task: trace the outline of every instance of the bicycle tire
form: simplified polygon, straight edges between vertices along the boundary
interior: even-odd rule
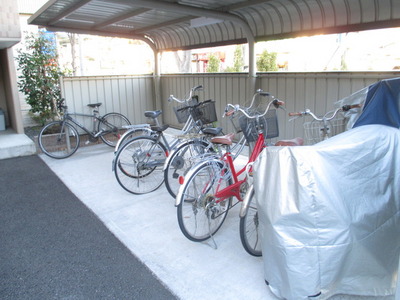
[[[180,187],[179,181],[181,177],[185,175],[195,163],[200,161],[202,155],[208,152],[214,152],[212,147],[210,147],[210,143],[204,140],[188,140],[178,145],[176,149],[172,152],[168,158],[164,167],[164,179],[165,185],[170,195],[175,199],[177,194]]]
[[[226,169],[221,161],[214,161],[210,162],[208,161],[197,166],[191,170],[182,186],[178,195],[180,201],[177,210],[178,223],[181,230],[185,237],[192,241],[200,242],[208,239],[218,231],[224,222],[232,202],[232,196],[216,204],[214,196],[217,189],[222,189],[232,184],[232,180],[230,176],[226,176]]]
[[[55,121],[50,123],[49,123],[42,128],[38,136],[38,143],[41,151],[50,157],[58,159],[61,159],[69,157],[75,153],[79,147],[80,139],[78,132],[75,127],[67,122],[59,121]],[[68,130],[68,134],[66,134],[65,130]]]
[[[262,256],[261,243],[259,227],[259,219],[258,215],[257,204],[255,200],[255,193],[253,189],[252,191],[249,200],[247,212],[244,216],[240,218],[240,224],[239,229],[241,242],[246,252],[253,256]]]
[[[122,127],[126,125],[131,125],[131,124],[127,117],[119,113],[112,112],[105,115],[99,120],[98,127],[98,132],[107,132],[104,134],[100,135],[101,140],[107,145],[111,147],[115,147],[118,141],[127,129]]]
[[[114,173],[119,184],[127,191],[134,194],[144,194],[149,193],[159,188],[164,181],[163,170],[163,166],[168,152],[164,144],[163,144],[153,137],[145,136],[139,136],[124,144],[117,153],[114,162]]]

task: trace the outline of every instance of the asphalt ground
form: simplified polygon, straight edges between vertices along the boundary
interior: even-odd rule
[[[0,299],[137,299],[177,299],[138,258],[108,230],[98,217],[79,200],[37,155],[0,160]]]
[[[132,195],[119,186],[111,169],[111,163],[114,156],[111,147],[102,144],[80,149],[68,159],[56,160],[43,155],[4,160],[0,160],[0,299],[144,299],[221,300],[277,300],[265,284],[262,257],[252,257],[245,252],[240,242],[238,229],[239,221],[238,215],[239,205],[233,208],[222,227],[215,236],[216,248],[212,241],[197,243],[187,240],[181,233],[177,224],[174,202],[163,185],[154,192],[143,195]],[[380,297],[370,297],[343,295],[336,295],[328,300],[398,300],[394,296]]]

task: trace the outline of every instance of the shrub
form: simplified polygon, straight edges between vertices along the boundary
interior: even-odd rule
[[[34,119],[43,125],[50,119],[54,119],[57,114],[57,100],[61,98],[60,79],[64,74],[59,67],[57,58],[56,45],[42,31],[38,35],[32,34],[27,35],[25,41],[25,49],[18,50],[17,63],[18,61],[18,68],[21,72],[19,79],[18,86],[20,91],[25,94],[27,103],[31,106],[30,111],[35,117]]]

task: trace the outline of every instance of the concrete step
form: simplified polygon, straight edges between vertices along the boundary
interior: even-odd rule
[[[15,157],[32,155],[37,153],[35,144],[29,137],[24,134],[17,134],[13,129],[8,129],[0,132],[0,159],[5,159]]]

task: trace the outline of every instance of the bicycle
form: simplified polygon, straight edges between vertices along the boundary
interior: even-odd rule
[[[223,132],[221,130],[218,134],[201,136],[194,134],[185,134],[178,137],[184,140],[184,141],[178,145],[169,155],[164,165],[164,180],[167,190],[171,196],[175,199],[181,184],[182,179],[192,166],[202,159],[204,155],[207,155],[211,153],[215,153],[213,144],[208,141],[214,136],[218,135]],[[236,130],[236,133],[241,135],[238,141],[231,148],[231,152],[233,156],[233,159],[236,159],[245,147],[246,141],[245,136],[241,134],[241,130]],[[208,115],[206,108],[201,107],[191,111],[195,119],[199,119],[205,122],[204,118]],[[199,138],[206,141],[206,144],[201,144],[201,148],[199,150]],[[229,116],[232,123],[234,122],[233,116]],[[253,103],[249,105],[251,107]],[[206,148],[204,146],[208,144]]]
[[[194,166],[183,179],[183,183],[176,198],[178,224],[183,234],[191,241],[200,242],[212,238],[222,225],[229,210],[237,204],[242,201],[248,187],[247,178],[239,179],[244,174],[248,164],[254,162],[258,155],[266,146],[266,139],[279,136],[276,115],[276,109],[270,110],[271,105],[278,109],[284,103],[274,96],[263,112],[252,112],[251,116],[249,112],[237,105],[228,104],[225,115],[241,112],[248,122],[242,122],[243,132],[249,142],[255,141],[255,145],[245,166],[239,170],[235,169],[230,149],[233,135],[229,134],[221,137],[215,137],[210,140],[217,146],[218,154],[210,157]],[[266,97],[272,95],[259,89],[252,97],[261,96]],[[232,205],[232,197],[237,198],[237,203]],[[234,110],[228,111],[231,107]]]
[[[83,130],[88,135],[88,139],[87,143],[91,142],[95,142],[100,138],[107,146],[115,147],[118,140],[126,129],[126,125],[130,125],[128,118],[121,114],[114,112],[108,113],[102,117],[98,110],[102,103],[95,103],[86,105],[92,109],[92,114],[74,113],[68,112],[68,108],[64,103],[65,99],[61,99],[57,106],[62,115],[61,120],[51,122],[44,126],[39,133],[38,140],[39,146],[43,153],[53,158],[60,159],[66,158],[74,154],[80,146],[80,136],[75,126]],[[93,125],[92,130],[88,129],[82,124],[77,121],[72,115],[93,119]]]
[[[151,134],[140,136],[130,139],[126,142],[122,143],[116,154],[113,164],[113,170],[119,184],[127,191],[134,194],[143,194],[151,192],[159,188],[164,181],[163,167],[170,151],[180,143],[181,137],[176,137],[170,144],[163,133],[170,126],[166,125],[161,125],[157,118],[163,112],[159,111],[144,112],[146,116],[154,120],[155,126],[151,126]],[[196,132],[196,137],[191,145],[191,155],[196,156],[209,149],[208,137],[220,134],[222,128],[205,127],[204,123],[210,123],[216,121],[216,116],[208,116],[206,120],[203,114],[201,120],[196,113],[197,108],[209,104],[215,105],[213,100],[206,100],[206,101],[186,106],[180,110],[188,109],[191,113],[182,132],[184,134]],[[180,100],[170,95],[171,100],[187,103],[188,99],[184,100]],[[190,99],[192,98],[192,93],[196,88],[191,90]]]
[[[203,89],[203,85],[199,85],[190,89],[188,97],[185,99],[181,100],[172,95],[169,95],[168,102],[176,102],[182,104],[179,106],[173,107],[179,123],[184,124],[181,133],[195,132],[199,132],[199,128],[198,124],[196,124],[191,115],[186,109],[198,104],[198,96],[193,94]],[[144,135],[149,137],[152,133],[151,124],[137,124],[133,125],[127,126],[127,130],[118,142],[115,148],[115,153],[119,151],[120,146],[135,137]],[[153,119],[153,124],[156,126],[160,126],[159,121],[150,117],[149,118]]]
[[[358,104],[354,105],[347,105],[340,107],[335,110],[327,112],[326,114],[321,117],[317,117],[310,109],[306,109],[305,111],[301,112],[297,112],[289,113],[289,116],[299,117],[302,116],[309,115],[313,117],[313,121],[304,123],[305,135],[307,140],[309,144],[313,144],[327,139],[339,133],[344,131],[345,127],[345,120],[343,117],[337,118],[338,112],[345,112],[351,109],[362,107]],[[294,119],[288,120],[290,121]]]
[[[254,256],[261,256],[262,254],[258,228],[259,224],[257,204],[254,198],[255,196],[254,186],[250,184],[249,188],[243,200],[239,215],[240,217],[240,229],[242,245],[248,253]],[[335,118],[338,113],[342,111],[349,111],[350,109],[362,107],[358,104],[354,105],[346,105],[339,108],[332,112],[329,112],[321,118],[318,117],[308,109],[303,112],[289,113],[289,116],[295,116],[297,117],[307,115],[311,115],[317,122],[324,122],[322,127],[324,139],[329,137],[328,133],[329,127],[325,126],[327,122]],[[303,143],[300,138],[296,138],[293,140],[282,140],[277,142],[274,146],[301,146]]]

